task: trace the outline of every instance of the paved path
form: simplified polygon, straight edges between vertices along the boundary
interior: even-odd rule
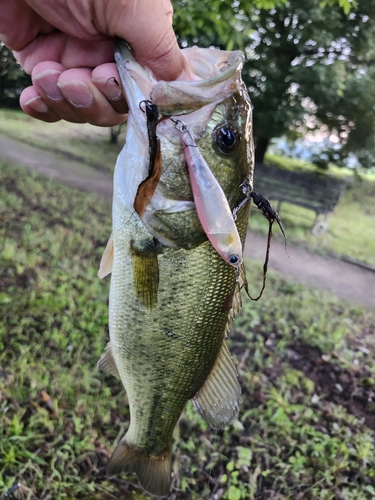
[[[336,259],[311,253],[303,248],[289,244],[288,249],[289,258],[285,252],[283,242],[278,241],[274,238],[272,242],[270,261],[269,267],[277,271],[288,280],[329,291],[337,296],[353,303],[375,309],[375,273]],[[0,157],[9,162],[26,166],[50,178],[89,192],[98,193],[110,202],[112,195],[112,180],[109,175],[78,162],[68,160],[53,153],[47,152],[6,137],[0,134]],[[266,241],[265,237],[249,232],[246,245],[245,258],[264,260]]]
[[[285,252],[284,243],[273,238],[271,247],[269,268],[276,270],[285,278],[291,281],[332,292],[333,294],[354,304],[358,304],[375,309],[375,273],[352,264],[334,258],[321,256],[310,252],[300,246],[288,245],[287,250],[288,256]],[[254,233],[249,232],[246,243],[245,257],[251,259],[264,260],[266,245],[266,238]]]

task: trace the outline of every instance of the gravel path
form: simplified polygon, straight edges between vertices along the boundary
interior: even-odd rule
[[[284,243],[274,238],[272,242],[269,268],[276,270],[284,277],[289,280],[328,291],[335,295],[352,303],[375,309],[375,273],[361,268],[353,264],[329,257],[325,257],[312,253],[301,247],[289,244],[288,249],[289,258],[285,253]],[[28,167],[35,171],[52,179],[86,191],[96,193],[110,201],[112,196],[112,180],[110,176],[93,168],[78,162],[69,160],[61,156],[28,145],[0,134],[0,156],[3,160]],[[266,238],[249,231],[246,246],[245,257],[249,259],[264,260]]]

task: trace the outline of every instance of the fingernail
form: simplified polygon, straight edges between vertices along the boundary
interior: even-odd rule
[[[92,80],[100,91],[104,94],[107,99],[114,101],[120,100],[122,94],[121,92],[121,88],[118,82],[113,78],[107,78],[109,79],[102,78],[92,79]]]
[[[40,96],[37,96],[26,101],[24,105],[31,108],[35,111],[39,112],[40,113],[45,113],[50,110],[49,109],[47,105]]]
[[[33,77],[33,83],[37,82],[43,91],[51,100],[58,101],[63,100],[64,97],[57,85],[58,78],[61,74],[61,72],[54,70],[45,70],[38,74]]]
[[[20,63],[20,55],[19,51],[13,51],[13,55],[17,62]],[[1,34],[0,35],[0,40],[5,40],[5,35]]]
[[[92,104],[93,100],[93,95],[87,85],[77,80],[72,80],[70,81],[65,81],[58,83],[58,85],[64,96],[73,106],[80,108],[88,108]]]

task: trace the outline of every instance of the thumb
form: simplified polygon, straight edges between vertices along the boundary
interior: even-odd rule
[[[174,80],[180,75],[183,70],[183,58],[182,53],[177,43],[176,37],[172,27],[172,22],[173,8],[169,0],[127,0],[124,6],[124,10],[120,17],[117,10],[117,19],[113,20],[115,29],[114,36],[119,36],[126,40],[131,47],[138,62],[142,65],[146,66],[151,69],[157,78],[169,81]]]

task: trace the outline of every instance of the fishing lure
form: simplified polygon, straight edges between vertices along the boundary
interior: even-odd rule
[[[139,103],[139,108],[146,113],[148,139],[149,141],[149,175],[144,181],[140,183],[134,202],[133,206],[138,215],[142,217],[155,191],[162,172],[162,161],[160,145],[160,141],[157,135],[156,131],[159,120],[158,106],[146,100]],[[145,109],[143,110],[142,104],[145,104]]]
[[[247,283],[244,284],[245,291],[251,300],[258,301],[261,297],[265,288],[268,267],[270,246],[272,235],[272,226],[275,221],[277,222],[284,237],[285,245],[285,250],[286,252],[287,239],[280,217],[276,210],[272,206],[268,199],[262,195],[258,194],[254,190],[250,190],[245,180],[242,186],[243,187],[243,191],[246,196],[242,202],[233,210],[233,216],[236,221],[236,213],[252,198],[255,204],[269,223],[269,227],[267,241],[267,245],[265,261],[263,267],[263,282],[262,287],[257,297],[252,297],[248,289]]]
[[[242,246],[239,234],[228,202],[224,192],[201,153],[193,137],[188,128],[181,120],[176,120],[176,126],[179,131],[186,158],[194,200],[199,219],[206,234],[209,240],[215,249],[226,262],[238,270],[242,263]]]

